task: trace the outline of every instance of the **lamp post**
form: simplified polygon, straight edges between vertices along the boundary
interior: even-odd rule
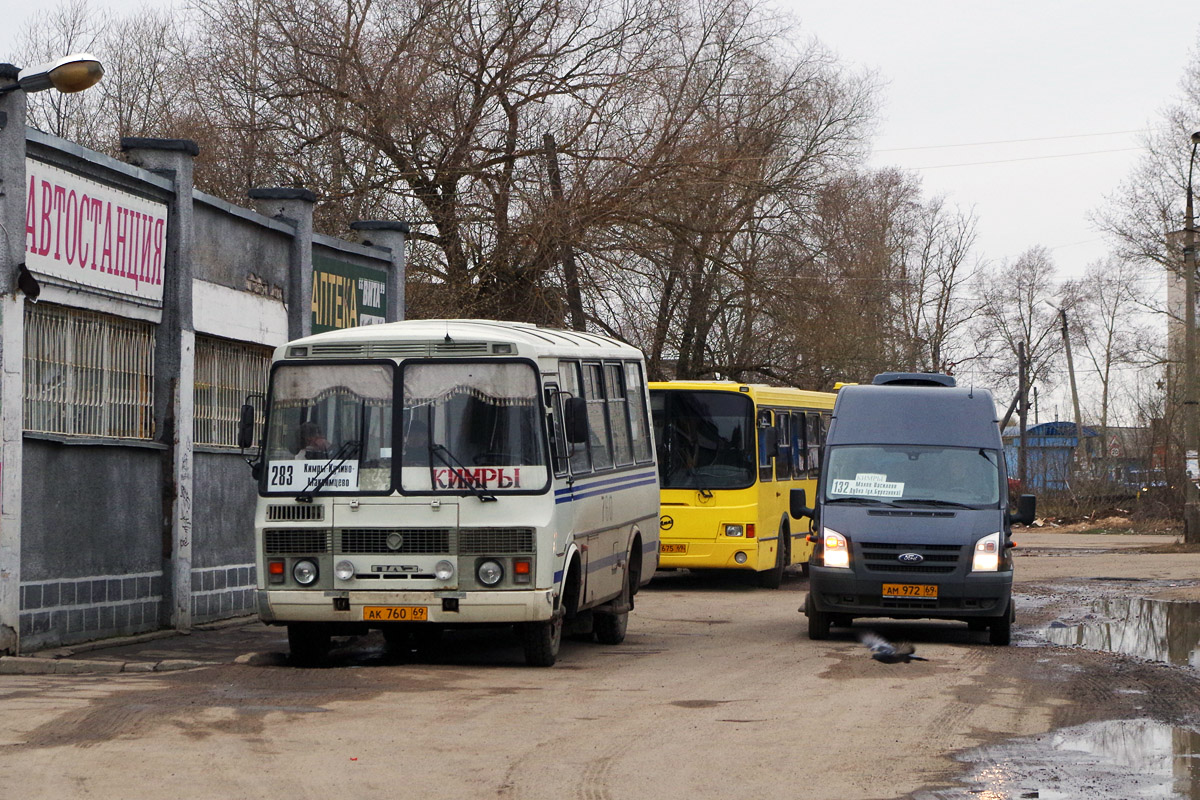
[[[1196,274],[1195,236],[1192,181],[1197,148],[1200,143],[1200,131],[1191,134],[1192,147],[1189,162],[1186,202],[1184,240],[1185,316],[1184,364],[1185,372],[1185,398],[1184,402],[1185,424],[1185,469],[1186,475],[1184,517],[1184,540],[1190,543],[1200,542],[1200,505],[1197,501],[1196,479],[1200,477],[1200,445],[1197,441],[1200,429],[1197,418],[1198,405],[1196,374]]]
[[[62,57],[33,67],[20,70],[14,82],[0,87],[0,96],[19,89],[29,93],[54,88],[63,93],[73,93],[85,90],[99,82],[103,75],[103,67],[98,59],[86,52]]]

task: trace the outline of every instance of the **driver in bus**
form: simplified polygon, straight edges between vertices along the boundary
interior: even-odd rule
[[[312,459],[319,458],[327,458],[331,445],[316,422],[309,421],[302,423],[300,430],[300,437],[301,445],[297,455],[302,458]]]

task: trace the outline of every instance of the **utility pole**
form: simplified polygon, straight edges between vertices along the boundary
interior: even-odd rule
[[[1028,489],[1026,482],[1027,476],[1027,430],[1028,396],[1026,360],[1025,351],[1026,347],[1024,342],[1019,342],[1018,347],[1018,413],[1019,425],[1018,478],[1022,485],[1022,491],[1027,493]]]
[[[1067,362],[1070,386],[1073,406],[1076,442],[1072,458],[1072,475],[1076,465],[1081,464],[1086,467],[1088,460],[1086,450],[1082,445],[1082,437],[1081,416],[1068,329],[1067,316],[1065,310],[1060,308],[1061,329]],[[1084,475],[1088,475],[1088,470],[1084,469]],[[1080,455],[1082,451],[1082,459]]]
[[[572,329],[579,331],[585,330],[585,320],[577,269],[569,233],[570,228],[565,218],[565,206],[556,143],[552,133],[546,133],[543,138],[543,142],[548,169],[552,195],[555,205],[555,228],[562,261],[569,314]]]
[[[1184,540],[1188,543],[1200,543],[1200,505],[1197,501],[1197,480],[1200,476],[1198,435],[1197,412],[1200,408],[1197,397],[1196,366],[1196,269],[1192,179],[1197,147],[1200,143],[1200,131],[1191,135],[1192,146],[1189,164],[1186,203],[1184,254],[1185,302],[1185,343],[1184,347],[1185,389],[1184,411],[1185,419],[1185,477]]]

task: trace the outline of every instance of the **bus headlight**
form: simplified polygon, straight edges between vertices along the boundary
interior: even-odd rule
[[[312,585],[318,578],[318,572],[316,564],[309,560],[300,560],[293,565],[292,574],[296,582],[304,586]]]
[[[850,557],[848,543],[846,537],[830,528],[823,528],[822,536],[824,545],[823,560],[824,567],[839,568],[850,568]]]
[[[743,537],[743,526],[740,524],[726,524],[724,527],[724,535],[728,537]]]
[[[977,541],[973,552],[972,571],[984,571],[993,572],[999,569],[1001,541],[1001,533],[998,532],[987,536]]]
[[[450,580],[455,575],[455,568],[453,563],[448,560],[440,560],[435,566],[434,575],[437,580],[446,581]]]
[[[481,584],[488,586],[494,586],[500,582],[503,577],[504,573],[503,567],[496,561],[490,559],[479,564],[477,571],[477,575]]]
[[[335,566],[335,577],[339,580],[345,581],[353,578],[355,574],[355,567],[349,560],[341,560]]]

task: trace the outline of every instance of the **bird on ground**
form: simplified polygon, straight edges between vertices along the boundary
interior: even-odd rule
[[[910,643],[902,643],[892,644],[878,635],[867,631],[860,638],[861,643],[870,650],[872,658],[883,663],[907,663],[911,661],[927,661],[928,659],[914,655],[914,646]]]

